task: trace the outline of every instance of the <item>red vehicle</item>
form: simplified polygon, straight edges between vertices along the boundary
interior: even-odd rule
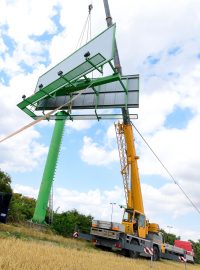
[[[186,257],[188,261],[191,261],[191,257],[194,257],[194,253],[191,242],[187,241],[177,240],[174,241],[174,246],[184,249],[186,252]]]

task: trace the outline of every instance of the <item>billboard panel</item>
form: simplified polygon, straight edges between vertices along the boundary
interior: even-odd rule
[[[68,102],[72,98],[76,96],[78,97],[73,100],[70,106],[73,110],[88,109],[95,109],[100,108],[98,109],[115,108],[121,108],[126,106],[129,108],[135,108],[139,107],[139,75],[131,75],[127,76],[122,76],[121,80],[127,89],[127,95],[123,87],[119,81],[112,82],[95,87],[95,89],[89,88],[82,93],[81,95],[77,96],[78,92],[74,92],[69,95],[58,96],[51,98],[47,98],[40,101],[37,106],[35,110],[52,110]],[[63,110],[69,107],[65,106],[61,109]]]
[[[115,33],[115,25],[113,25],[109,28],[108,28],[103,32],[83,46],[61,62],[48,71],[44,74],[39,77],[36,87],[35,92],[40,91],[51,93],[52,92],[48,90],[54,90],[60,87],[68,81],[72,81],[90,72],[100,66],[104,64],[113,59],[114,55]],[[63,71],[62,72],[63,78],[60,78],[59,72]],[[52,86],[47,89],[44,88],[51,85]]]

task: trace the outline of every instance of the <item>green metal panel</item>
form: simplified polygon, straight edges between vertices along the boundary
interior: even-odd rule
[[[72,83],[88,73],[89,72],[93,71],[95,69],[91,64],[86,61],[77,67],[66,74],[63,74],[63,77],[60,77],[56,80],[47,86],[42,88],[42,89],[18,104],[17,106],[21,109],[22,109],[31,104],[33,104],[46,97],[53,94],[64,87],[68,87],[72,85],[69,83]],[[103,58],[100,54],[93,57],[90,59],[92,63],[98,64],[102,63],[105,58]],[[75,89],[74,87],[73,91],[77,91],[76,87]],[[66,78],[67,80],[64,79]]]
[[[33,218],[33,222],[40,223],[44,223],[45,221],[46,212],[51,189],[54,176],[58,157],[59,152],[62,140],[63,131],[64,131],[65,120],[61,119],[60,121],[59,118],[55,121],[55,125],[49,150],[48,154],[44,171],[42,180],[38,197],[34,214]],[[64,116],[66,112],[59,112],[55,115],[60,116]]]
[[[120,80],[120,76],[119,74],[115,74],[109,76],[97,78],[98,79],[81,79],[77,81],[76,80],[75,87],[74,87],[68,83],[60,88],[55,92],[55,96],[63,95],[81,90],[88,87],[91,83],[91,81],[94,87],[100,85],[115,81]],[[48,89],[46,88],[37,92],[33,95],[27,98],[18,104],[17,105],[18,107],[34,119],[37,116],[28,108],[26,107],[31,106],[37,106],[37,102],[46,98],[48,98],[48,96],[51,92],[51,86],[52,85],[48,86]],[[59,79],[65,81],[63,80],[65,79],[61,78]]]
[[[107,76],[91,79],[86,80],[81,79],[76,82],[76,90],[71,86],[64,88],[63,88],[56,92],[55,96],[62,96],[67,94],[70,93],[84,89],[86,89],[91,83],[92,82],[93,87],[100,86],[98,85],[106,84],[111,82],[118,81],[120,79],[120,75],[118,74],[112,74],[114,75]]]
[[[23,108],[25,109],[23,111],[29,115],[30,117],[34,118],[36,116],[32,111],[27,108]]]

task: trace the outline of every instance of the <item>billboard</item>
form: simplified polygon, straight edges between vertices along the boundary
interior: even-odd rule
[[[138,108],[139,104],[139,75],[131,75],[127,76],[122,76],[121,79],[122,83],[126,86],[127,90],[127,94],[125,91],[120,81],[115,81],[100,85],[96,87],[96,94],[93,88],[89,88],[82,93],[79,97],[77,92],[75,92],[61,96],[56,96],[51,98],[47,98],[40,101],[37,105],[36,110],[52,110],[62,105],[67,103],[72,98],[77,96],[72,102],[70,106],[73,110],[88,109],[96,109],[121,108],[126,106],[130,108]],[[68,109],[68,106],[64,106],[61,110]]]

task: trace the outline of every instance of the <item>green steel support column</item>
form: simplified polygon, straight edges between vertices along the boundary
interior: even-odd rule
[[[38,197],[34,214],[32,221],[36,223],[45,223],[45,219],[47,207],[51,190],[52,184],[54,177],[58,157],[61,144],[62,140],[63,131],[64,131],[65,120],[55,120],[55,125],[53,133],[49,150],[48,154],[44,171],[42,180]],[[59,112],[55,115],[59,116],[63,115],[67,116],[65,112]]]

